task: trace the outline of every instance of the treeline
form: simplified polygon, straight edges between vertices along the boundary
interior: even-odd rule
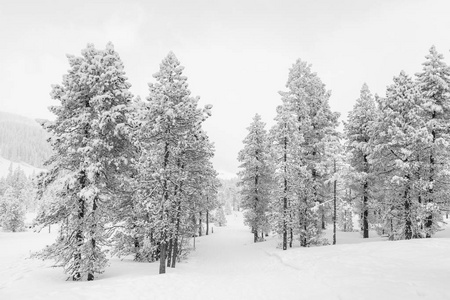
[[[360,96],[344,124],[344,134],[337,133],[338,115],[330,110],[328,103],[330,95],[322,82],[307,63],[299,60],[290,69],[286,92],[281,92],[282,103],[277,109],[276,123],[268,132],[259,115],[255,116],[244,141],[244,147],[239,154],[242,207],[246,209],[245,217],[254,234],[254,241],[259,241],[259,235],[272,230],[282,236],[282,246],[284,251],[296,241],[302,246],[328,244],[321,235],[330,219],[334,225],[334,243],[336,243],[336,227],[340,226],[342,230],[352,230],[352,212],[359,214],[361,231],[364,238],[369,238],[369,228],[394,240],[431,237],[440,227],[443,213],[449,210],[450,85],[450,68],[444,61],[442,56],[432,46],[421,71],[412,77],[402,71],[387,88],[385,97],[372,96],[367,85],[363,85]]]
[[[220,179],[220,186],[218,190],[218,200],[220,204],[224,207],[226,215],[230,215],[234,211],[240,211],[240,199],[239,188],[237,187],[238,179],[236,178],[231,178],[229,179]]]
[[[42,207],[37,219],[41,226],[58,223],[60,227],[59,237],[53,244],[38,255],[44,258],[53,258],[73,280],[94,280],[94,275],[104,271],[107,263],[107,249],[118,255],[133,255],[136,261],[159,261],[160,273],[164,273],[167,267],[175,267],[178,260],[187,251],[190,238],[201,232],[203,218],[218,206],[217,193],[219,182],[211,162],[215,150],[203,128],[203,123],[211,114],[211,106],[198,107],[198,97],[192,97],[181,65],[173,53],[169,53],[154,76],[155,82],[149,84],[149,94],[145,101],[133,96],[130,92],[122,61],[110,42],[104,50],[99,50],[90,45],[82,51],[82,57],[69,56],[70,69],[64,77],[62,84],[53,86],[52,97],[59,104],[50,108],[56,116],[56,121],[45,123],[55,155],[48,161],[52,167],[49,172],[39,177],[38,194],[42,201]]]
[[[47,132],[40,127],[37,122],[31,120],[26,118],[7,113],[0,112],[0,156],[15,162],[24,162],[36,167],[42,168],[44,163],[51,155],[51,147],[47,141],[48,137]]]

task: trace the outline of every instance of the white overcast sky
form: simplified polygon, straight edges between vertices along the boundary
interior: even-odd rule
[[[59,83],[69,67],[65,54],[79,55],[88,42],[103,49],[108,41],[112,41],[123,60],[133,94],[145,98],[148,93],[147,82],[153,82],[152,76],[158,69],[161,61],[171,49],[184,66],[192,95],[201,97],[201,104],[213,104],[213,115],[204,125],[216,147],[215,166],[220,173],[233,174],[238,170],[237,154],[247,133],[246,129],[255,113],[260,113],[267,124],[272,125],[276,107],[281,102],[278,91],[284,90],[290,66],[299,58],[313,64],[313,69],[332,92],[330,103],[333,110],[341,112],[341,120],[345,118],[359,94],[362,85],[365,81],[373,93],[384,95],[386,85],[390,84],[393,76],[404,70],[411,75],[421,70],[421,64],[433,43],[449,63],[450,35],[450,1],[416,1],[412,0],[368,1],[355,0],[303,1],[192,0],[188,1],[90,1],[0,0],[0,111],[11,112],[34,118],[53,118],[47,107],[54,104],[49,95],[51,84]]]

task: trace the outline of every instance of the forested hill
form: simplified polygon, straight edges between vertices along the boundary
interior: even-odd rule
[[[0,156],[6,159],[16,162],[24,162],[33,166],[41,168],[44,162],[48,159],[51,154],[51,148],[47,141],[47,133],[37,122],[31,119],[10,113],[0,112]]]

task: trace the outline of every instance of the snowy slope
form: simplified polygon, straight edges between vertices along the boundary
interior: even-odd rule
[[[6,177],[8,173],[10,167],[12,163],[12,166],[13,170],[19,168],[24,171],[27,176],[29,176],[33,174],[38,174],[43,171],[46,171],[43,169],[37,168],[26,163],[22,162],[19,163],[13,162],[0,156],[0,178],[2,177]]]
[[[351,244],[311,248],[296,248],[285,251],[276,248],[278,241],[276,237],[271,237],[266,242],[253,244],[250,230],[242,225],[242,214],[236,213],[228,219],[229,226],[222,228],[214,227],[214,234],[196,239],[196,250],[192,252],[188,261],[179,264],[176,269],[169,269],[166,275],[158,275],[158,264],[137,263],[130,260],[112,259],[110,268],[93,282],[77,282],[67,281],[60,268],[52,268],[50,263],[26,258],[31,250],[38,249],[53,239],[55,235],[44,231],[38,234],[29,232],[16,234],[0,232],[0,299],[177,299],[384,299],[450,299],[450,290],[447,285],[450,273],[450,229],[439,233],[436,238],[410,241],[390,242],[374,238],[368,243],[358,238],[358,233],[348,233],[342,238],[338,234],[338,241],[347,241]]]

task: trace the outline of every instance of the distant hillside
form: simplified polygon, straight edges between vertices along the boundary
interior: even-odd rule
[[[43,163],[51,156],[51,148],[47,141],[47,132],[34,120],[13,114],[2,112],[0,112],[0,156],[11,161],[18,163],[22,162],[39,168],[43,167]]]
[[[20,168],[27,176],[36,175],[43,171],[44,171],[44,169],[38,168],[25,163],[19,163],[13,162],[2,157],[0,157],[0,178],[5,177],[8,175],[9,169],[10,167],[13,170]]]

